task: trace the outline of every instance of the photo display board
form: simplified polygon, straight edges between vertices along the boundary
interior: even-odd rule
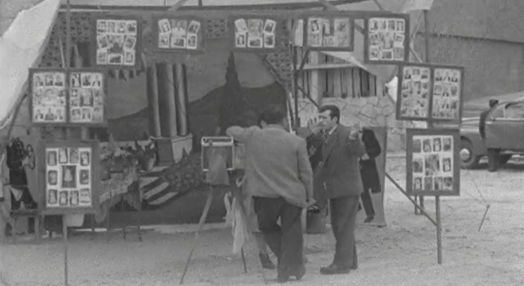
[[[38,156],[38,177],[37,182],[43,194],[41,205],[43,214],[49,214],[88,213],[94,213],[97,207],[99,186],[99,146],[97,141],[45,141],[40,144]]]
[[[399,81],[397,92],[397,103],[396,118],[399,120],[414,120],[438,122],[446,122],[459,123],[462,115],[463,96],[462,96],[464,73],[464,69],[460,67],[425,64],[406,63],[400,65],[398,77]]]
[[[139,63],[138,59],[141,53],[141,42],[142,38],[141,31],[141,22],[139,17],[112,15],[104,15],[93,18],[93,33],[92,42],[94,46],[93,51],[95,53],[92,57],[94,61],[94,66],[110,67],[117,68],[137,68]]]
[[[105,123],[105,80],[104,73],[93,71],[74,71],[70,73],[69,81],[70,79],[69,92],[70,97],[69,106],[69,118],[70,123],[91,124],[89,125]]]
[[[107,124],[105,111],[106,85],[106,74],[100,70],[92,69],[73,69],[67,72],[63,70],[37,69],[30,69],[30,99],[31,122],[35,125],[53,125],[57,126],[70,125],[91,125],[102,126]]]
[[[409,195],[432,196],[460,196],[460,160],[459,155],[460,141],[459,130],[447,129],[407,129],[407,159],[406,163],[407,169],[407,192]]]
[[[202,137],[201,142],[202,149],[201,158],[203,171],[207,172],[209,170],[211,162],[211,157],[218,154],[223,156],[226,162],[226,166],[229,171],[236,169],[234,165],[235,160],[234,147],[234,140],[229,137],[216,136],[218,137]]]
[[[30,107],[31,119],[34,124],[63,124],[67,123],[67,104],[66,79],[67,75],[65,71],[59,70],[41,69],[43,70],[30,69],[30,98],[31,102]]]
[[[409,61],[410,23],[409,15],[399,14],[391,14],[387,15],[383,14],[371,15],[365,18],[365,45],[364,57],[365,63],[380,64],[394,64]]]
[[[283,29],[281,21],[276,17],[272,17],[265,15],[249,15],[245,16],[237,16],[230,18],[230,25],[233,25],[230,29],[232,33],[233,49],[237,51],[254,52],[264,51],[269,52],[280,48],[281,42],[281,34]]]
[[[155,18],[154,27],[156,42],[155,46],[158,51],[165,52],[179,51],[192,52],[204,52],[204,41],[205,21],[201,18],[190,16],[181,16],[167,15]]]
[[[304,46],[311,50],[334,51],[353,51],[354,45],[354,18],[348,14],[343,12],[339,13],[331,12],[328,13],[322,12],[308,14],[305,18],[304,33]]]

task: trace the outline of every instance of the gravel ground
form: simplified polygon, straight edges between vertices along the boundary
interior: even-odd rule
[[[384,228],[361,226],[357,229],[359,268],[348,275],[332,276],[321,276],[318,272],[320,267],[329,264],[332,257],[333,240],[331,233],[305,236],[308,272],[302,281],[291,283],[295,285],[414,285],[418,286],[429,285],[524,285],[524,225],[521,220],[524,215],[523,175],[524,164],[513,162],[497,173],[489,173],[484,170],[462,171],[461,197],[443,198],[441,202],[443,230],[443,265],[437,265],[436,229],[426,217],[414,215],[411,203],[389,182],[386,186],[386,218],[388,226]],[[146,230],[143,243],[137,242],[136,235],[130,234],[125,242],[119,233],[113,233],[109,243],[104,233],[94,236],[78,234],[70,238],[69,265],[70,285],[177,285],[191,247],[194,234],[186,231],[192,227],[172,226],[163,229],[172,229],[171,233]],[[246,250],[248,273],[244,273],[241,257],[232,254],[232,237],[229,229],[212,227],[201,233],[200,243],[185,279],[186,285],[264,285],[253,244]],[[8,265],[6,271],[11,285],[63,285],[63,246],[59,239],[45,240],[41,245],[7,245],[2,248],[5,261]],[[388,173],[404,186],[404,158],[388,159]],[[425,205],[428,212],[434,216],[434,200],[427,197]],[[269,284],[276,284],[274,271],[264,271]],[[478,229],[488,203],[490,208],[480,233]]]

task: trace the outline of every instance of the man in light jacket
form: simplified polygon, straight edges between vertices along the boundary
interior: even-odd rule
[[[302,210],[312,202],[313,188],[312,171],[304,139],[290,133],[286,130],[287,124],[286,110],[278,106],[271,105],[264,109],[261,115],[262,128],[255,126],[244,128],[234,126],[227,129],[226,134],[245,145],[245,162],[246,190],[253,196],[255,209],[260,230],[263,234],[267,243],[278,259],[278,282],[287,282],[292,275],[301,280],[305,273],[305,269],[303,261],[303,241],[301,221]],[[281,224],[277,223],[280,218]]]

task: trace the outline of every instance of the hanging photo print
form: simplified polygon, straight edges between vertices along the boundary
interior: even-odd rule
[[[248,51],[273,50],[277,49],[279,46],[279,40],[281,25],[276,18],[268,18],[264,16],[249,16],[245,17],[236,17],[232,19],[233,45],[236,50]]]
[[[95,48],[95,54],[93,58],[96,66],[107,66],[123,68],[124,67],[133,68],[137,66],[138,62],[137,57],[140,57],[140,43],[141,37],[140,22],[139,18],[119,16],[105,16],[94,19],[94,34],[93,41]]]
[[[462,110],[462,94],[463,72],[463,68],[457,67],[434,67],[433,76],[433,88],[432,109],[431,113],[433,121],[451,121],[460,122]]]
[[[306,35],[304,46],[312,50],[335,51],[353,51],[354,22],[352,17],[344,14],[337,14],[323,15],[325,14],[320,12],[315,15],[308,16],[306,22],[304,35]]]
[[[44,142],[41,147],[42,152],[40,159],[39,184],[44,189],[45,201],[43,204],[47,213],[57,214],[72,213],[78,212],[83,213],[92,213],[96,207],[96,196],[98,189],[96,186],[96,170],[97,170],[95,158],[98,158],[98,142],[69,142]]]
[[[95,124],[105,124],[105,118],[104,106],[105,98],[105,82],[104,73],[101,72],[87,71],[74,71],[70,73],[69,82],[70,97],[69,100],[69,119],[70,123]]]
[[[67,122],[66,113],[67,108],[66,75],[65,71],[52,70],[32,69],[30,72],[30,78],[31,120],[33,124],[62,124]]]
[[[431,89],[431,69],[428,65],[410,64],[400,66],[398,75],[400,88],[397,89],[397,110],[396,114],[398,120],[427,120],[429,117],[429,112]]]
[[[409,58],[409,15],[393,14],[389,16],[373,16],[366,18],[365,23],[366,30],[365,59],[365,63],[372,63],[393,64],[397,62],[407,62]]]
[[[407,129],[407,193],[410,195],[429,195],[456,196],[460,195],[460,162],[459,153],[460,143],[459,130],[445,129]]]
[[[179,17],[169,16],[160,17],[155,20],[156,25],[155,26],[157,38],[156,46],[159,51],[196,51],[203,52],[204,21],[202,19],[188,16],[181,16]]]

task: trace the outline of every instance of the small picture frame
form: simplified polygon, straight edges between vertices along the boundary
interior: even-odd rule
[[[407,129],[407,146],[406,167],[407,171],[406,178],[407,194],[411,196],[460,196],[460,131],[457,129]]]
[[[209,172],[210,160],[212,156],[219,155],[223,156],[226,162],[227,170],[231,171],[235,169],[234,161],[235,157],[234,140],[229,137],[218,136],[216,137],[202,137],[201,142],[202,149],[201,156],[202,167],[204,172]]]
[[[369,64],[387,64],[392,65],[404,62],[409,62],[410,36],[410,19],[408,14],[400,14],[366,13],[364,20],[364,63]],[[378,42],[376,39],[380,39]]]
[[[256,13],[250,14],[236,15],[229,18],[230,41],[232,50],[240,52],[253,52],[264,53],[274,51],[282,48],[281,37],[283,29],[282,18],[278,14]]]

